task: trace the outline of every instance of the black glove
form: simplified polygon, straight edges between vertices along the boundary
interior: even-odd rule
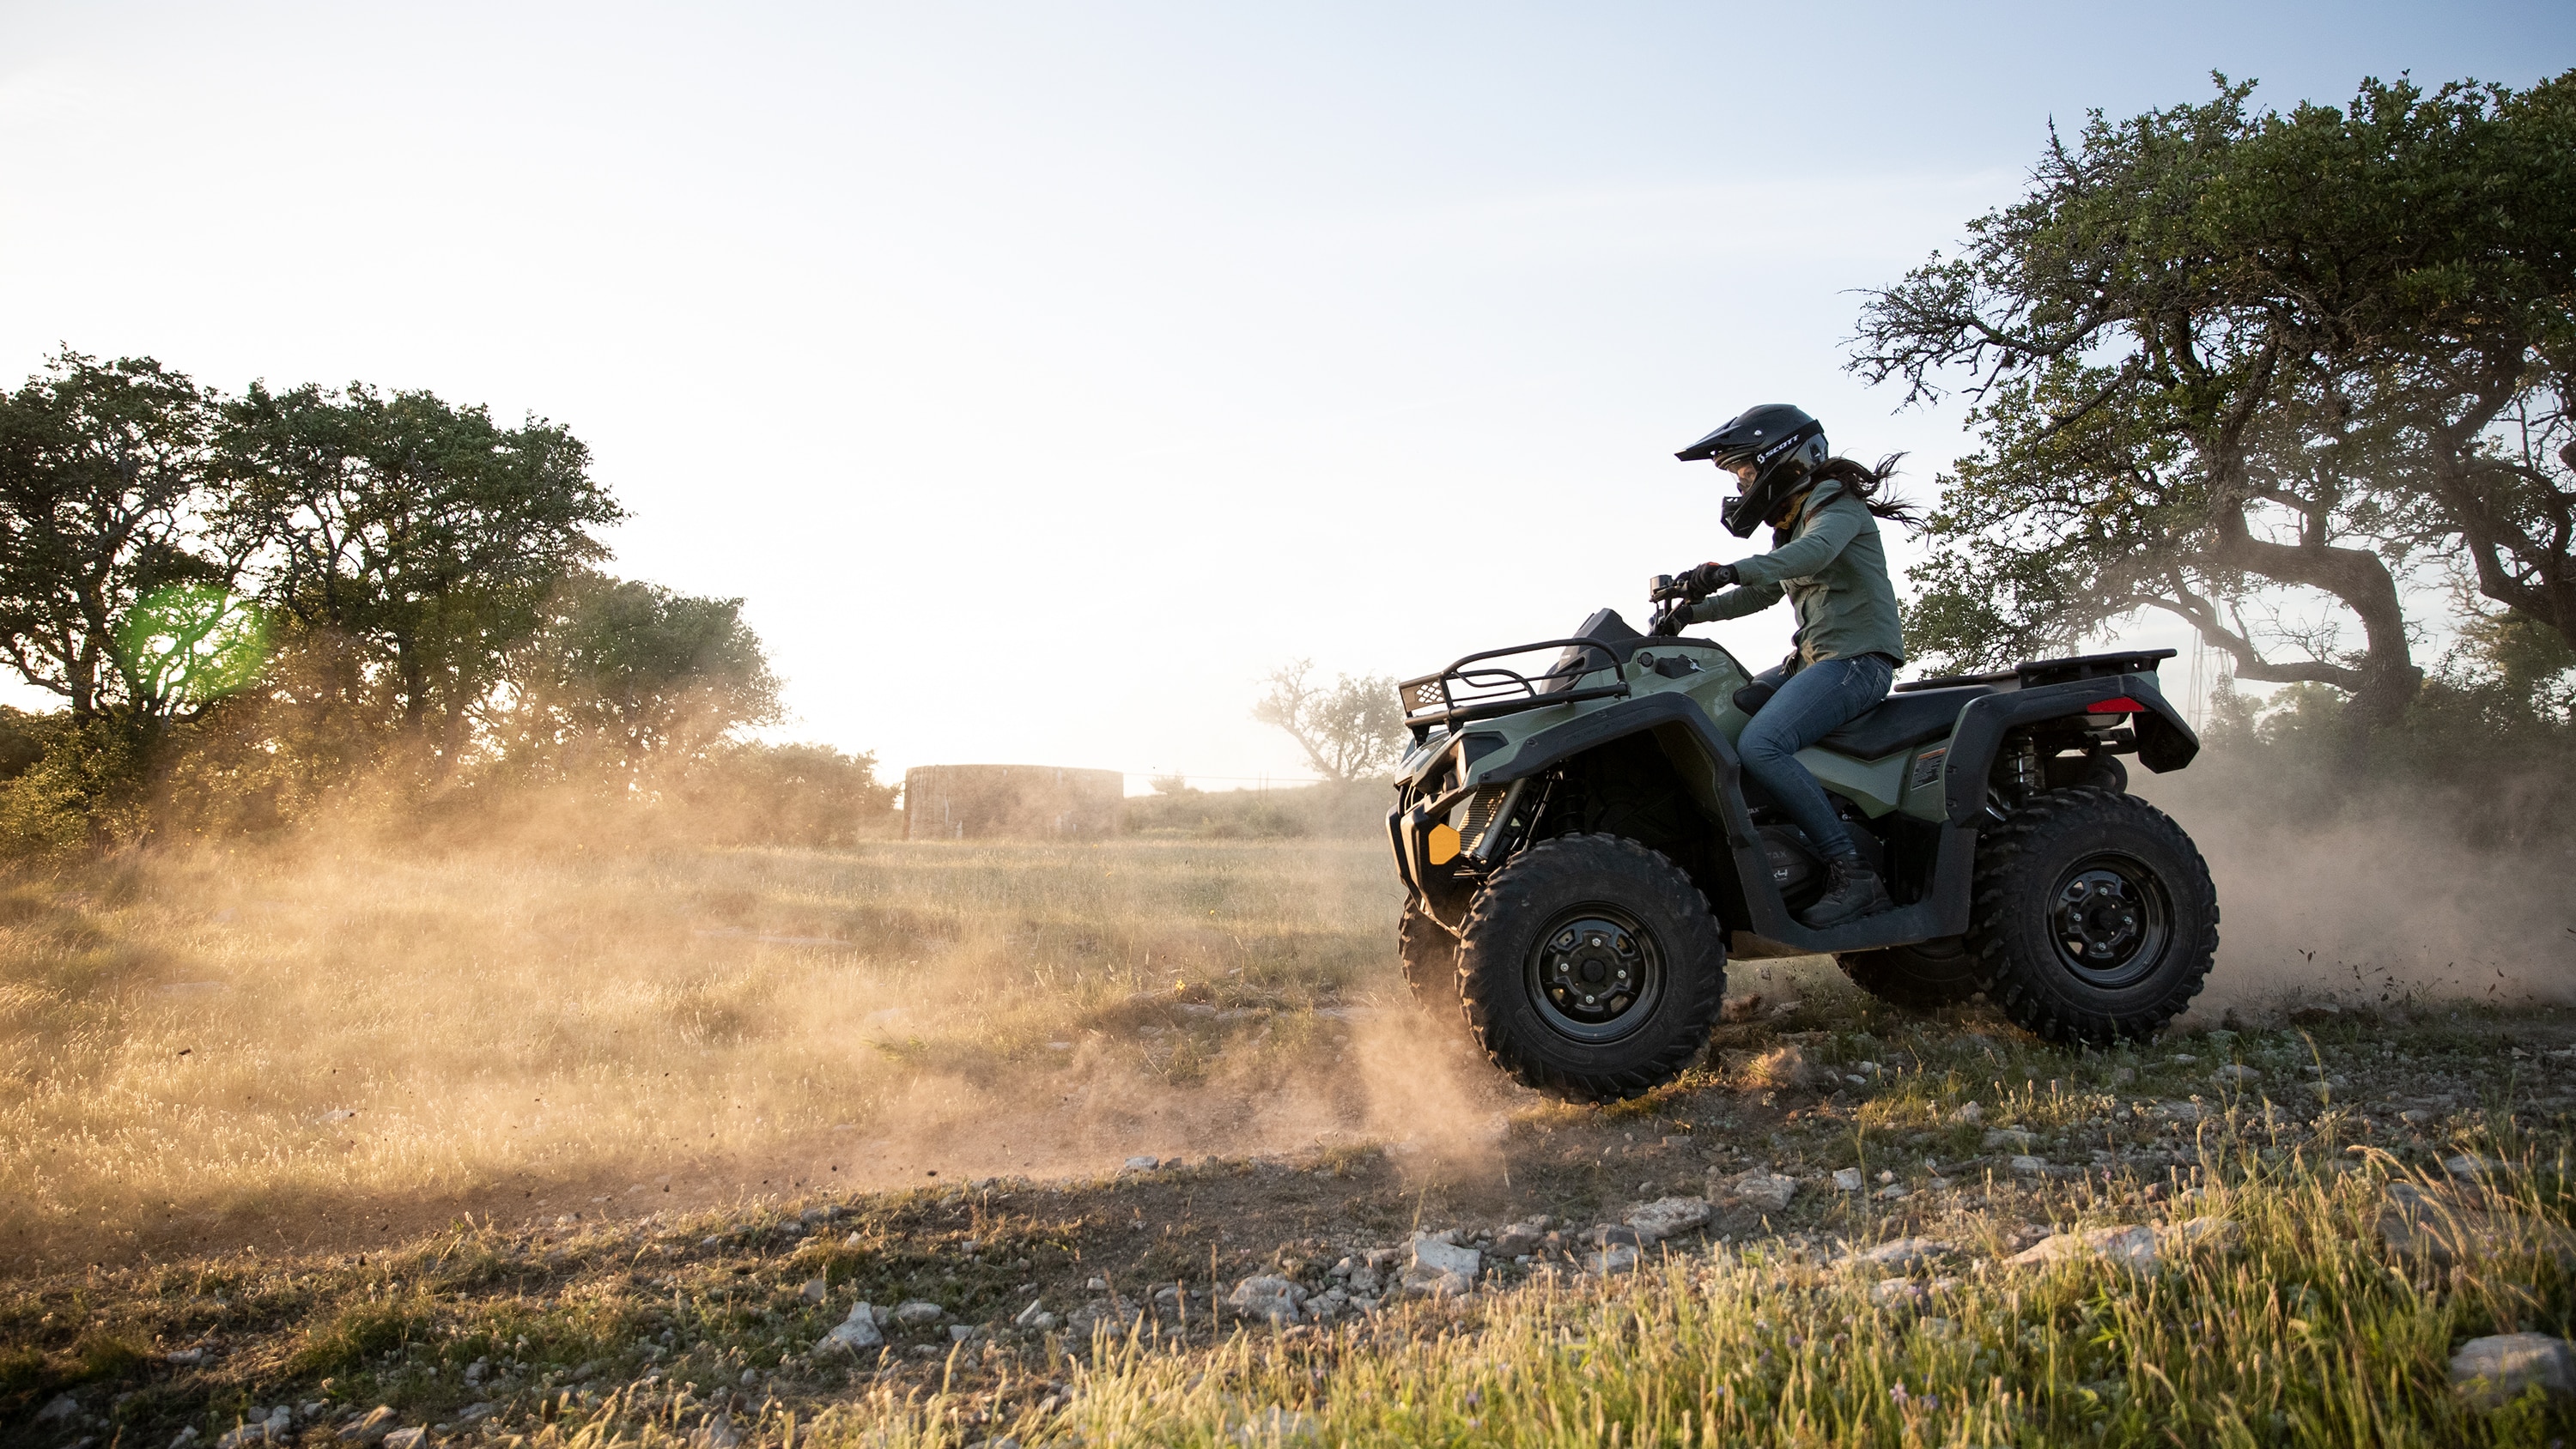
[[[1658,614],[1651,623],[1649,633],[1651,637],[1670,637],[1679,635],[1689,622],[1685,616],[1686,605],[1675,605]]]
[[[1685,596],[1695,601],[1706,597],[1721,588],[1734,586],[1739,581],[1733,564],[1710,562],[1693,568],[1680,577],[1679,581],[1687,591]]]

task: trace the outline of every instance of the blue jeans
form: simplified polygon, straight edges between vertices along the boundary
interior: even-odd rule
[[[1894,668],[1881,656],[1867,655],[1818,661],[1798,671],[1759,711],[1737,740],[1744,771],[1762,785],[1823,855],[1853,854],[1855,848],[1820,784],[1795,758],[1796,753],[1860,714],[1888,695]]]

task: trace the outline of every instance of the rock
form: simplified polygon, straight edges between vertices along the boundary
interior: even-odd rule
[[[1013,1318],[1014,1325],[1023,1328],[1031,1327],[1044,1313],[1042,1299],[1032,1299],[1030,1303]]]
[[[816,1353],[856,1353],[861,1350],[880,1347],[885,1343],[871,1304],[862,1302],[853,1307],[844,1322],[830,1330],[813,1346]]]
[[[1856,1255],[1854,1261],[1889,1269],[1906,1270],[1937,1257],[1955,1253],[1955,1246],[1947,1242],[1921,1237],[1907,1237],[1889,1241]]]
[[[2447,1267],[2508,1253],[2537,1251],[2553,1258],[2564,1270],[2576,1270],[2576,1232],[2547,1219],[2504,1220],[2401,1179],[2388,1185],[2376,1229],[2385,1248],[2398,1257],[2423,1257],[2435,1266]]]
[[[1732,1196],[1746,1206],[1765,1212],[1786,1211],[1798,1188],[1795,1179],[1771,1173],[1767,1169],[1755,1168],[1734,1177],[1722,1180],[1713,1190],[1718,1196]]]
[[[2015,1152],[2026,1152],[2036,1144],[2036,1134],[2014,1126],[1986,1130],[1981,1140],[1981,1148],[1985,1150],[2008,1149]]]
[[[48,1423],[71,1420],[80,1413],[80,1405],[77,1397],[65,1392],[47,1403],[35,1416],[35,1423]]]
[[[1721,1021],[1730,1024],[1751,1020],[1758,1015],[1763,1004],[1763,998],[1759,992],[1739,996],[1731,995],[1724,1000],[1721,1007]]]
[[[2504,1170],[2507,1164],[2477,1155],[2459,1155],[2446,1160],[2443,1167],[2453,1177],[2472,1180],[2488,1176]]]
[[[1582,1266],[1584,1272],[1601,1276],[1609,1276],[1633,1271],[1637,1266],[1639,1255],[1637,1249],[1630,1246],[1620,1245],[1607,1247],[1584,1258]]]
[[[2052,1235],[2008,1260],[2012,1266],[2039,1267],[2069,1261],[2098,1257],[2137,1272],[2154,1271],[2158,1256],[2157,1234],[2149,1227],[2124,1225]]]
[[[914,1327],[937,1323],[947,1315],[942,1306],[928,1301],[912,1300],[897,1306],[893,1311],[893,1321],[900,1325]]]
[[[1875,1283],[1870,1290],[1873,1303],[1881,1307],[1909,1306],[1922,1300],[1926,1295],[1922,1287],[1905,1278],[1888,1278]]]
[[[1711,1207],[1706,1199],[1698,1197],[1667,1197],[1633,1208],[1624,1215],[1624,1221],[1647,1242],[1658,1241],[1706,1226],[1711,1214]]]
[[[1402,1276],[1401,1287],[1410,1292],[1435,1296],[1457,1296],[1472,1292],[1475,1278],[1482,1265],[1482,1254],[1477,1250],[1460,1246],[1444,1240],[1455,1234],[1416,1234],[1411,1241],[1412,1264]]]
[[[414,1426],[390,1431],[382,1441],[383,1449],[423,1449],[427,1442],[428,1430],[425,1426]]]
[[[2236,1222],[2212,1216],[2202,1216],[2169,1224],[2158,1232],[2161,1247],[2179,1251],[2205,1245],[2221,1248],[2233,1247],[2242,1235]]]
[[[1476,1249],[1458,1246],[1437,1236],[1416,1234],[1410,1243],[1414,1266],[1462,1274],[1472,1279],[1481,1269],[1481,1253]]]
[[[2009,1158],[2008,1167],[2015,1173],[2027,1175],[2043,1174],[2047,1169],[2047,1163],[2040,1157],[2029,1155],[2017,1155]]]
[[[1379,1293],[1384,1285],[1384,1279],[1377,1269],[1361,1265],[1353,1270],[1347,1280],[1351,1292],[1357,1295],[1373,1295]]]
[[[961,1324],[953,1324],[948,1327],[948,1332],[953,1343],[961,1343],[965,1341],[976,1333],[976,1329],[969,1325]]]
[[[2241,1064],[2232,1063],[2219,1067],[2213,1074],[2213,1078],[2223,1086],[2249,1087],[2263,1080],[2258,1070]]]
[[[2528,1332],[2488,1336],[2470,1340],[2449,1360],[2450,1379],[2456,1390],[2472,1405],[2484,1409],[2502,1408],[2536,1387],[2554,1407],[2576,1399],[2576,1345],[2549,1335]]]
[[[1873,1196],[1884,1201],[1899,1201],[1908,1196],[1907,1190],[1900,1184],[1890,1184],[1879,1189]]]
[[[1491,1250],[1497,1257],[1517,1257],[1535,1252],[1543,1242],[1543,1231],[1532,1224],[1512,1224],[1496,1234]]]
[[[197,1429],[192,1425],[182,1427],[171,1442],[170,1449],[185,1449],[199,1438]]]
[[[1651,1240],[1638,1230],[1623,1224],[1603,1223],[1588,1229],[1581,1235],[1582,1239],[1597,1248],[1640,1246]]]
[[[800,1291],[800,1295],[804,1301],[811,1303],[822,1303],[828,1295],[828,1284],[826,1279],[818,1276],[805,1282]]]
[[[2420,1109],[2408,1109],[2398,1112],[2398,1117],[2409,1125],[2420,1126],[2433,1121],[2433,1113]]]
[[[1152,1171],[1160,1166],[1160,1159],[1150,1155],[1140,1155],[1127,1158],[1124,1164],[1125,1170],[1136,1171]]]
[[[1847,1168],[1834,1171],[1832,1175],[1833,1186],[1840,1192],[1859,1192],[1864,1184],[1864,1175],[1859,1168]]]
[[[398,1417],[389,1406],[379,1405],[359,1420],[341,1429],[338,1440],[343,1444],[366,1445],[380,1444],[396,1426]]]
[[[1950,1116],[1950,1121],[1957,1125],[1975,1125],[1983,1122],[1984,1110],[1980,1103],[1971,1101],[1956,1109]]]
[[[201,1364],[208,1355],[203,1347],[192,1347],[186,1349],[176,1350],[162,1356],[164,1361],[174,1366],[191,1367]]]
[[[1228,1297],[1227,1304],[1243,1317],[1265,1319],[1274,1324],[1294,1324],[1301,1316],[1301,1306],[1306,1294],[1303,1288],[1291,1280],[1274,1275],[1256,1275],[1240,1280]]]

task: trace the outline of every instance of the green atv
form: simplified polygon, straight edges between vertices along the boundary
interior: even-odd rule
[[[1648,638],[1605,609],[1573,636],[1476,654],[1399,687],[1412,742],[1400,766],[1388,833],[1408,895],[1399,934],[1406,979],[1427,1005],[1454,989],[1470,1028],[1494,1062],[1529,1086],[1582,1100],[1631,1098],[1675,1078],[1701,1050],[1720,1012],[1726,959],[1830,954],[1862,988],[1905,1007],[1939,1007],[1982,991],[2019,1025],[2070,1045],[2148,1036],[2185,1008],[2203,984],[2217,944],[2218,907],[2206,863],[2178,824],[2126,790],[2125,753],[2157,773],[2188,765],[2200,743],[2157,684],[2156,666],[2172,649],[2027,662],[2011,672],[1911,681],[1801,754],[1890,891],[1895,907],[1818,931],[1792,914],[1824,891],[1828,872],[1806,838],[1739,769],[1735,740],[1778,683],[1779,671],[1753,676],[1720,644],[1690,637]]]

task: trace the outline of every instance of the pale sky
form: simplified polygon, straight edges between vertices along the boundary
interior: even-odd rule
[[[2261,80],[2258,101],[2345,100],[2362,75],[2531,82],[2576,63],[2576,6],[2559,4],[2047,5],[1396,4],[608,5],[0,4],[0,379],[15,384],[59,344],[99,355],[148,354],[220,387],[366,380],[570,425],[635,518],[610,536],[621,574],[742,598],[789,686],[794,736],[876,751],[886,766],[993,760],[1189,774],[1202,785],[1303,773],[1293,745],[1245,716],[1268,670],[1299,656],[1330,672],[1420,674],[1468,650],[1564,633],[1601,604],[1642,619],[1645,575],[1752,550],[1719,528],[1717,474],[1669,454],[1750,403],[1799,402],[1854,456],[1909,449],[1915,493],[1965,444],[1956,410],[1905,413],[1840,371],[1861,288],[1888,283],[2015,190],[2055,122],[2207,98],[2210,70]],[[1749,661],[1777,658],[1786,610],[1715,629]]]

